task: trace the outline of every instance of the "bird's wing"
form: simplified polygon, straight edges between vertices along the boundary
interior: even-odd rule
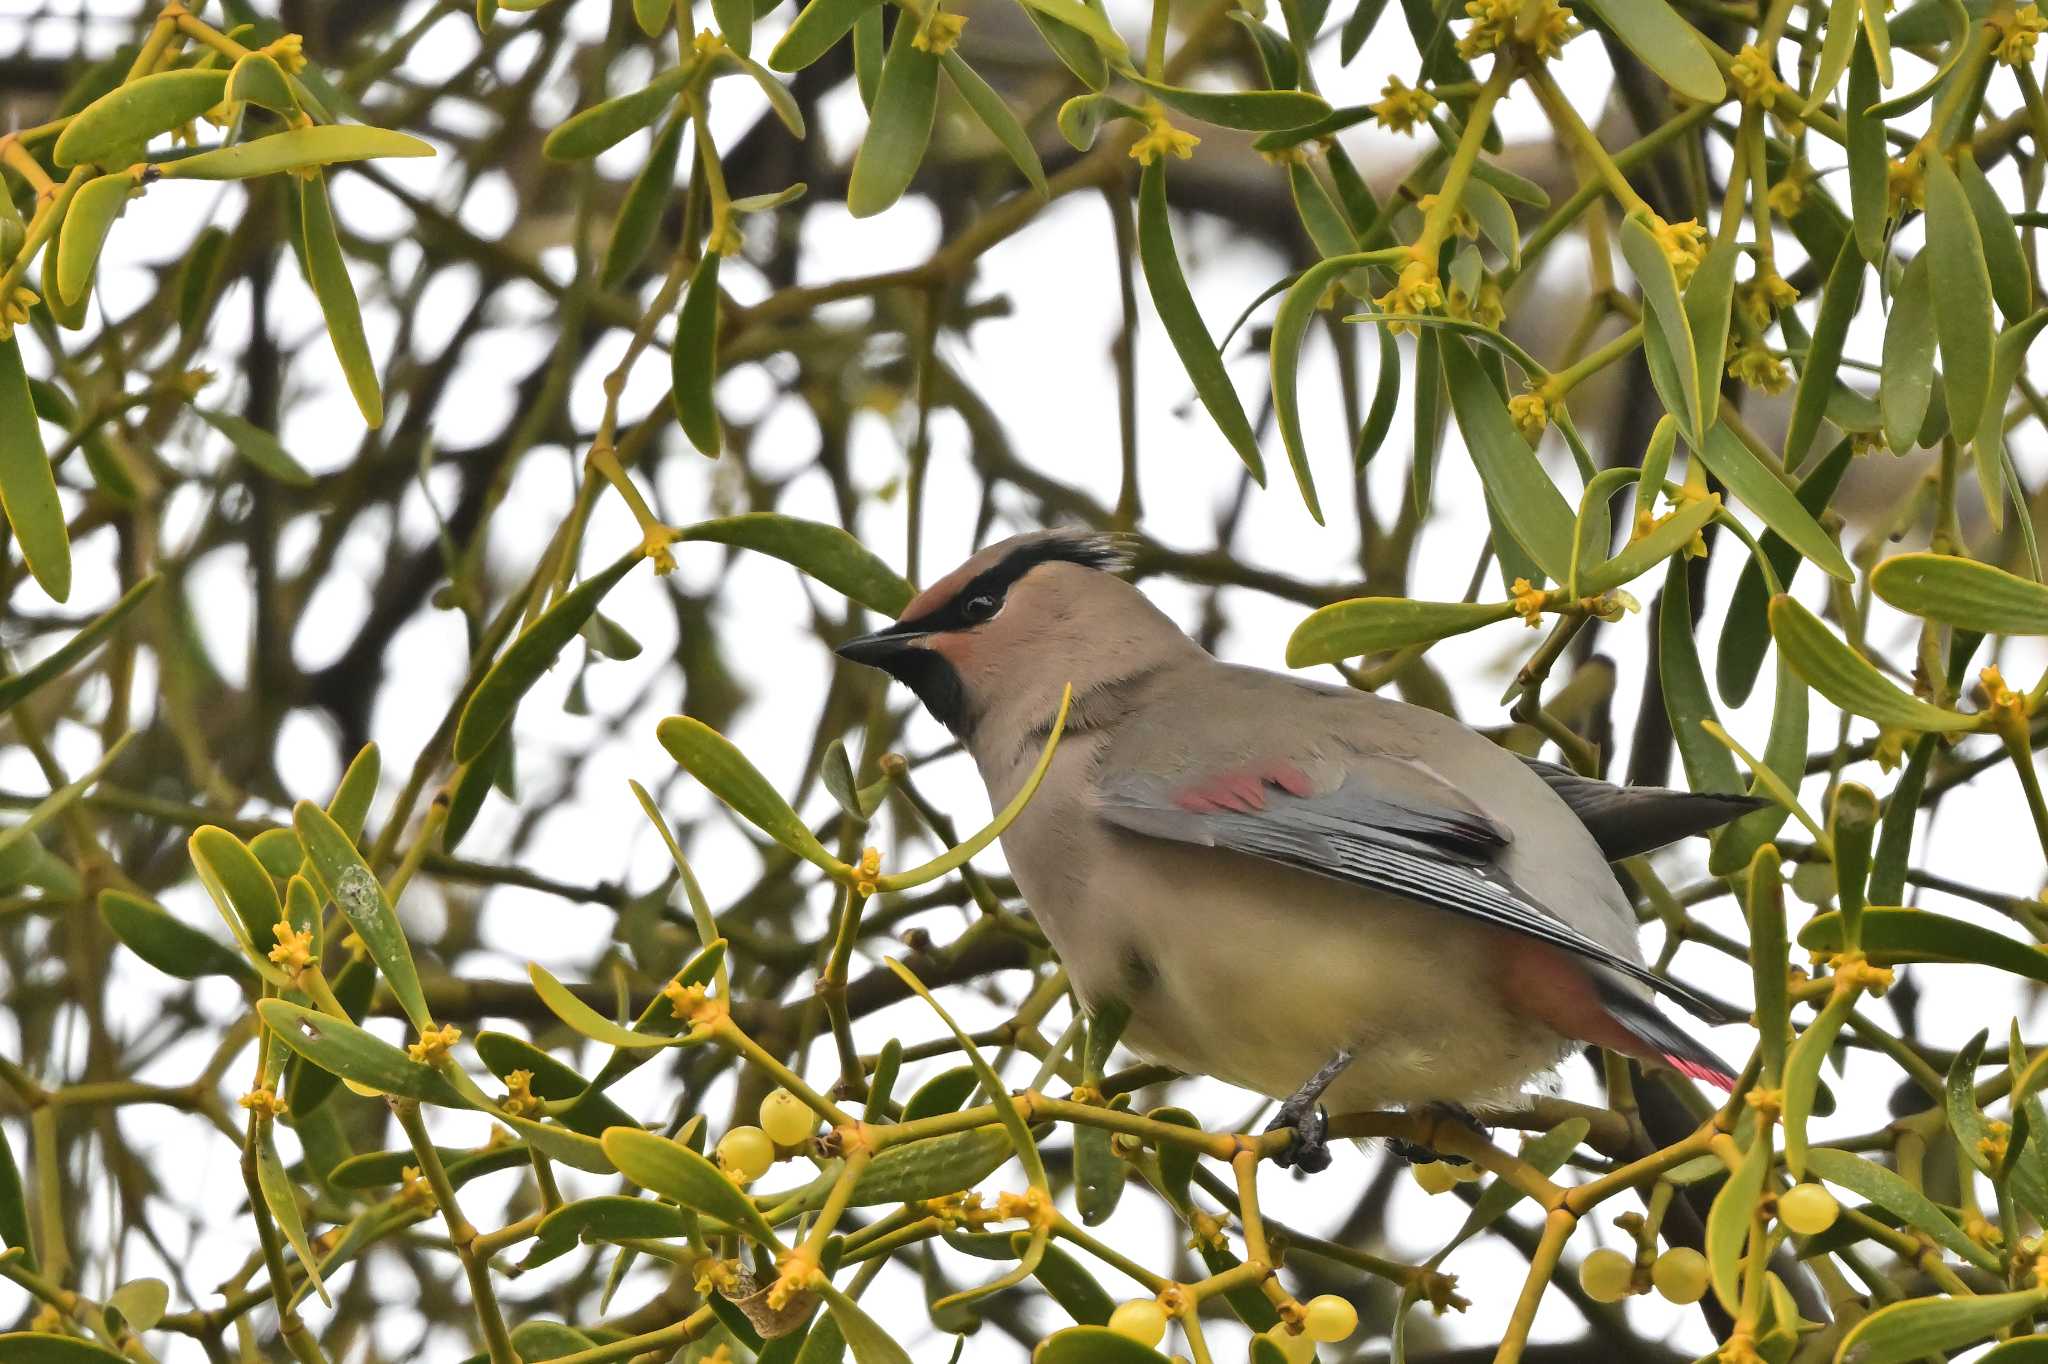
[[[1609,861],[1618,861],[1715,828],[1771,803],[1763,798],[1743,795],[1696,793],[1649,786],[1623,786],[1583,776],[1564,766],[1526,757],[1522,760],[1553,789],[1582,821]]]
[[[1496,858],[1510,836],[1449,785],[1419,765],[1386,758],[1347,764],[1334,782],[1318,783],[1303,766],[1284,761],[1180,780],[1129,774],[1107,776],[1098,788],[1100,812],[1110,823],[1140,835],[1230,850],[1464,915],[1560,948],[1660,991],[1703,1018],[1720,1020],[1724,1012],[1710,1001],[1603,946],[1531,898],[1506,873]]]

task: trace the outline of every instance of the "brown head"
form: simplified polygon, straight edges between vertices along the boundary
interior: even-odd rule
[[[984,549],[913,598],[896,624],[838,647],[840,657],[885,671],[912,689],[932,715],[965,740],[985,724],[1019,735],[1050,720],[1065,684],[1072,683],[1079,704],[1093,691],[1200,648],[1136,589],[1115,575],[1125,561],[1113,538],[1070,531],[1045,531],[1019,535]]]

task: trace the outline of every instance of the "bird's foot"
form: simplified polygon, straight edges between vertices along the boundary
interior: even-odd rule
[[[1293,1145],[1272,1158],[1283,1168],[1293,1168],[1312,1175],[1330,1166],[1331,1156],[1327,1142],[1328,1116],[1319,1104],[1312,1099],[1307,1104],[1298,1106],[1291,1100],[1283,1105],[1275,1119],[1266,1128],[1268,1132],[1283,1129],[1291,1130],[1295,1139]]]

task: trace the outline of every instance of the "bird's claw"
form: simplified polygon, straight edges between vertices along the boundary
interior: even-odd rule
[[[1266,1130],[1290,1129],[1295,1139],[1291,1146],[1274,1157],[1275,1162],[1284,1168],[1294,1168],[1311,1175],[1329,1167],[1331,1156],[1327,1142],[1328,1116],[1320,1105],[1312,1103],[1301,1109],[1285,1104]]]

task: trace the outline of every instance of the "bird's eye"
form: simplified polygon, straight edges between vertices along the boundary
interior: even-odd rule
[[[991,619],[1000,609],[1000,601],[996,596],[989,594],[977,594],[966,599],[962,609],[968,620],[978,623]]]

